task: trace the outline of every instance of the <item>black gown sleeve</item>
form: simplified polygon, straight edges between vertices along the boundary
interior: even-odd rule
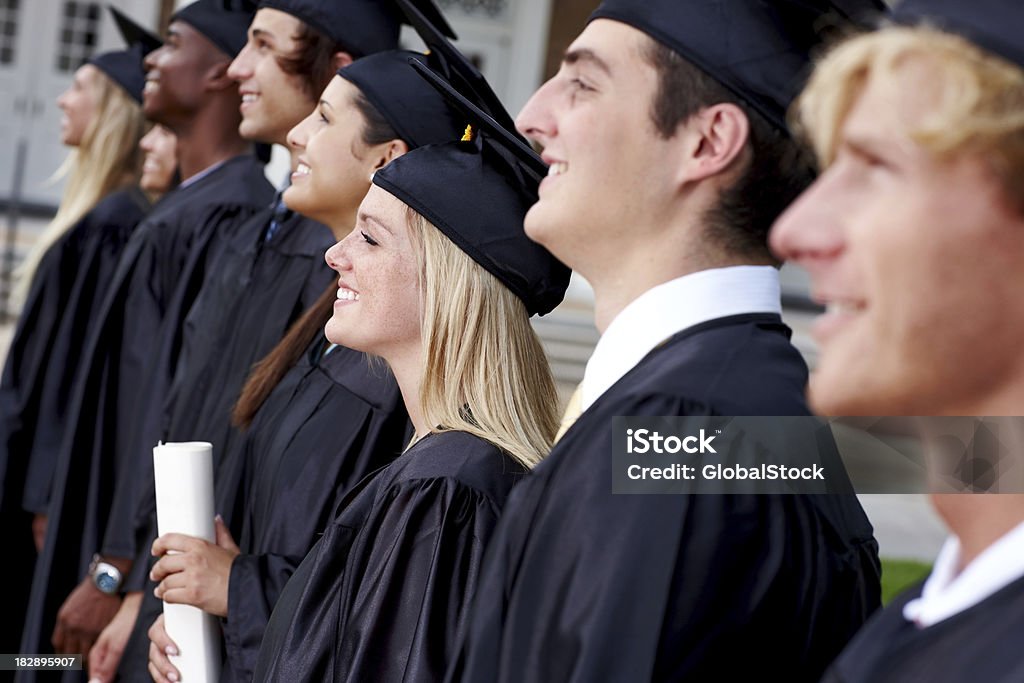
[[[57,332],[63,315],[62,300],[71,291],[77,268],[74,256],[74,243],[69,233],[52,246],[41,259],[27,297],[9,349],[0,386],[0,461],[0,499],[10,496],[17,506],[24,503],[27,510],[33,513],[45,513],[49,495],[49,480],[33,481],[52,469],[52,464],[39,463],[34,466],[30,459],[34,435],[39,419],[39,405],[52,349],[57,340]]]
[[[48,368],[39,397],[37,418],[32,443],[31,465],[26,485],[24,505],[28,509],[42,510],[48,503],[57,459],[64,434],[71,396],[79,365],[84,354],[85,339],[116,269],[119,257],[135,225],[142,217],[141,208],[102,219],[104,225],[94,224],[74,236],[73,258],[79,259],[78,270],[70,291],[62,298],[63,314],[48,359]]]
[[[0,528],[4,529],[4,537],[8,561],[3,574],[11,590],[5,602],[5,617],[0,623],[0,646],[6,651],[17,652],[37,553],[31,531],[32,513],[45,512],[45,505],[34,502],[36,487],[27,483],[32,462],[30,454],[42,380],[46,373],[50,346],[56,339],[56,328],[60,319],[60,292],[67,290],[62,286],[72,272],[62,268],[64,245],[59,243],[50,248],[40,264],[9,349],[0,385]],[[48,479],[45,490],[38,491],[45,502],[49,496]]]
[[[243,680],[252,680],[254,663],[273,609],[284,587],[303,560],[305,556],[286,556],[267,553],[258,555],[244,554],[237,556],[231,567],[228,595],[228,616],[222,623],[227,658],[236,677]]]
[[[125,338],[119,360],[120,375],[124,380],[119,391],[119,431],[116,448],[117,474],[109,517],[103,532],[102,554],[118,557],[147,556],[149,543],[156,538],[145,527],[155,513],[155,494],[152,482],[152,447],[165,436],[161,421],[163,400],[169,391],[182,342],[181,336],[184,319],[197,296],[207,267],[217,256],[217,233],[233,234],[253,211],[250,207],[230,205],[214,206],[204,217],[203,226],[184,252],[181,245],[167,246],[155,235],[140,256],[125,305]]]
[[[389,490],[368,523],[372,533],[361,535],[357,553],[367,557],[362,575],[349,575],[348,580],[360,584],[352,589],[351,606],[341,623],[341,645],[338,656],[340,681],[441,680],[463,626],[464,609],[477,587],[484,550],[498,519],[499,507],[484,495],[455,481],[442,479],[406,482]]]
[[[149,204],[137,189],[116,191],[102,200],[46,252],[38,268],[9,352],[0,393],[0,442],[7,446],[0,453],[0,459],[12,456],[28,460],[22,500],[25,510],[45,514],[73,383],[83,355],[85,339],[116,268],[122,249]],[[0,463],[0,479],[7,469]]]
[[[476,589],[485,545],[496,523],[500,505],[488,495],[451,478],[405,480],[383,488],[360,528],[348,527],[345,513],[331,526],[300,567],[280,598],[260,651],[255,680],[414,681],[439,681],[461,633],[466,605]]]

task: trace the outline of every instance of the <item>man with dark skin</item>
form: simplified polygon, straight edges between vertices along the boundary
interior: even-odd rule
[[[177,135],[179,164],[182,180],[186,182],[199,173],[231,158],[249,152],[249,144],[237,131],[241,119],[237,83],[228,75],[229,57],[197,29],[185,21],[177,20],[169,26],[165,45],[146,56],[145,65],[147,73],[144,94],[144,112],[149,119],[165,126]]]

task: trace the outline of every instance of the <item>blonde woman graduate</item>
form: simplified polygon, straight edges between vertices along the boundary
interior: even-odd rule
[[[262,643],[254,680],[379,681],[437,680],[441,677],[463,625],[463,612],[474,592],[485,547],[510,490],[548,451],[558,423],[554,384],[542,349],[528,317],[549,312],[562,300],[570,271],[522,233],[522,219],[534,198],[545,164],[517,138],[464,101],[460,106],[472,126],[463,141],[422,147],[397,159],[374,175],[372,188],[360,207],[354,230],[327,253],[327,261],[338,273],[337,301],[325,331],[329,340],[382,358],[393,371],[416,433],[410,445],[395,461],[354,488],[281,595]]]
[[[164,655],[168,643],[159,618],[161,601],[190,604],[221,617],[225,653],[223,681],[251,681],[260,643],[272,610],[286,582],[332,520],[339,502],[367,475],[394,460],[409,442],[408,420],[396,380],[384,364],[368,358],[362,351],[330,343],[324,336],[324,324],[333,314],[337,291],[336,279],[327,297],[313,306],[250,376],[235,414],[245,431],[225,455],[215,475],[215,499],[222,516],[216,545],[190,536],[167,534],[152,546],[157,558],[129,650],[134,653],[139,634],[151,633],[145,641],[149,671],[156,680],[169,680],[178,673]],[[302,168],[285,194],[288,204],[331,227],[341,240],[352,231],[361,201],[371,186],[370,177],[394,159],[423,145],[459,138],[465,126],[450,111],[443,98],[410,68],[408,59],[429,59],[419,53],[393,50],[364,57],[339,70],[320,97],[316,109],[288,134]],[[121,675],[144,672],[124,661]]]
[[[102,300],[128,238],[149,207],[149,199],[139,187],[143,156],[139,141],[146,129],[141,107],[143,84],[142,56],[160,42],[134,25],[120,24],[131,49],[97,55],[76,70],[70,87],[56,99],[62,112],[61,139],[72,150],[57,174],[67,179],[59,209],[17,270],[13,298],[22,309],[0,382],[0,496],[3,525],[13,536],[14,602],[27,601],[34,559],[43,544],[52,477],[69,395],[89,326]],[[22,607],[15,606],[14,614],[6,614],[3,641],[16,648],[20,638]],[[169,176],[162,187],[153,187],[157,195],[168,188]]]

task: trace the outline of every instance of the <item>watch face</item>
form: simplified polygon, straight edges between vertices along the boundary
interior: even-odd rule
[[[98,589],[103,592],[108,594],[116,592],[119,582],[118,577],[106,572],[101,572],[96,575],[95,582]]]

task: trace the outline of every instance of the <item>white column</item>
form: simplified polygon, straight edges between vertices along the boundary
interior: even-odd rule
[[[551,14],[551,0],[510,0],[509,7],[513,45],[509,76],[505,92],[507,108],[515,116],[541,83],[546,56]]]

